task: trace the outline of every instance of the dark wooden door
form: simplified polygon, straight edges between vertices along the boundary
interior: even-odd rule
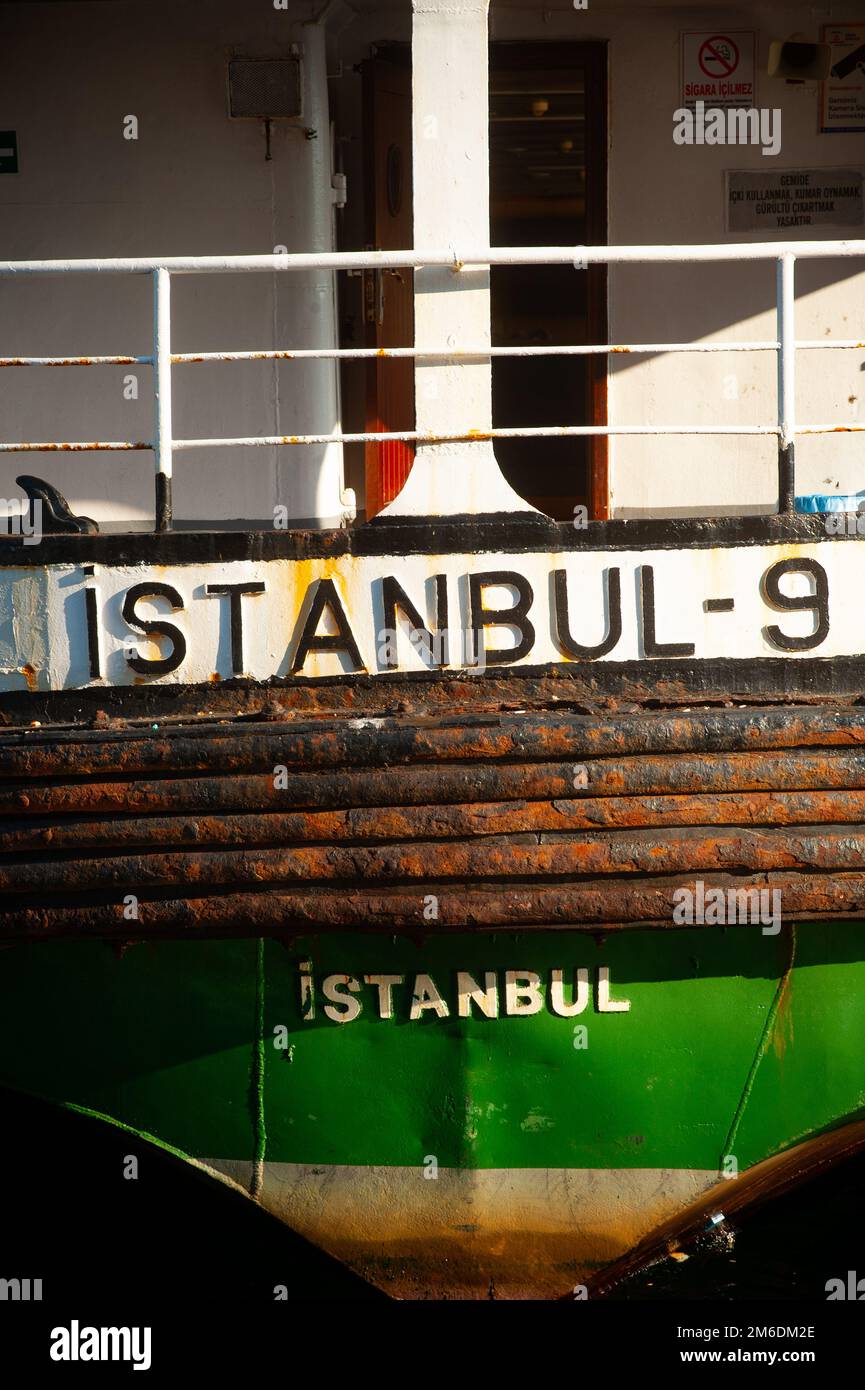
[[[490,169],[491,245],[606,244],[606,51],[604,43],[501,43],[490,48],[491,110]],[[408,45],[394,45],[364,65],[367,245],[381,249],[409,249],[413,244],[411,193],[411,71]],[[607,278],[604,266],[580,273],[569,267],[495,267],[491,287],[493,342],[500,345],[602,343],[607,341]],[[607,361],[601,354],[585,357],[496,358],[492,370],[493,424],[498,427],[607,423]],[[560,520],[573,517],[575,504],[584,504],[595,520],[608,516],[607,438],[597,435],[585,439],[497,440],[495,450],[504,474],[521,496]],[[414,342],[412,272],[365,275],[366,344],[373,347],[410,346]],[[367,430],[411,430],[415,422],[413,360],[372,359],[367,378]],[[400,491],[413,463],[413,445],[395,442],[365,446],[367,517],[373,516]]]
[[[410,66],[377,57],[364,64],[367,245],[375,249],[412,249],[413,239],[411,168],[412,112]],[[413,271],[407,270],[364,273],[365,344],[378,348],[414,346]],[[414,364],[411,358],[395,359],[373,358],[368,366],[366,431],[395,431],[415,429]],[[414,446],[408,442],[390,441],[365,445],[366,513],[370,519],[400,492],[413,463]]]
[[[490,154],[491,246],[602,244],[606,243],[606,57],[604,44],[497,42],[490,47]],[[604,343],[607,339],[605,267],[580,272],[566,266],[494,266],[491,277],[492,340],[495,345],[544,347]],[[551,356],[494,358],[492,368],[493,425],[500,427],[606,424],[607,361],[603,355]],[[502,472],[518,493],[559,521],[573,518],[575,505],[584,505],[593,519],[604,519],[608,513],[606,437],[497,439],[495,450]]]

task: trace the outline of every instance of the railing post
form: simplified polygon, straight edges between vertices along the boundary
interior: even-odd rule
[[[778,359],[778,473],[779,513],[792,513],[795,509],[796,360],[795,301],[795,256],[787,251],[778,258],[776,278],[777,328],[779,342]]]
[[[154,270],[154,345],[153,352],[155,427],[154,449],[156,470],[155,481],[155,504],[156,530],[161,533],[171,528],[172,426],[171,366],[170,304],[170,276],[167,270],[161,267]]]

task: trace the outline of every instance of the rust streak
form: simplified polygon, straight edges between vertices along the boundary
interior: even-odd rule
[[[463,762],[450,765],[405,767],[397,779],[388,768],[355,768],[287,773],[284,787],[273,787],[272,769],[258,774],[193,778],[185,776],[152,780],[89,781],[76,784],[0,783],[0,814],[15,814],[26,808],[29,814],[88,813],[117,809],[176,812],[182,810],[219,811],[364,806],[456,804],[469,801],[582,800],[597,796],[713,793],[865,789],[865,753],[844,751],[828,755],[809,751],[785,760],[769,754],[742,753],[713,756],[636,757],[617,760],[599,759],[589,764],[589,784],[585,792],[574,788],[573,763],[492,764]]]
[[[468,929],[493,930],[505,927],[567,928],[591,932],[653,928],[682,930],[673,920],[674,893],[682,884],[681,876],[634,885],[611,883],[489,885],[441,884],[436,888],[439,916],[433,927],[423,918],[424,896],[416,886],[375,889],[360,886],[342,887],[338,893],[308,886],[289,892],[276,890],[146,899],[136,938],[264,935],[279,936],[315,930],[340,931],[353,928],[414,934]],[[130,923],[123,915],[123,884],[114,889],[116,900],[98,904],[46,904],[44,894],[38,905],[9,905],[0,915],[0,940],[107,937],[130,940]],[[815,915],[860,918],[865,908],[865,871],[827,875],[773,874],[768,882],[782,893],[785,921],[810,919]],[[706,888],[766,888],[766,876],[706,875]],[[760,931],[758,923],[738,929]]]
[[[116,774],[166,770],[207,771],[218,765],[224,772],[264,770],[279,762],[298,768],[496,761],[533,763],[551,759],[586,758],[601,769],[614,759],[694,753],[737,755],[786,750],[784,762],[823,756],[828,763],[835,755],[828,750],[865,748],[865,710],[796,707],[772,710],[717,710],[595,718],[556,711],[459,715],[439,717],[384,717],[356,721],[292,717],[289,710],[279,722],[251,722],[201,728],[184,723],[154,736],[136,727],[110,733],[94,730],[57,733],[47,729],[38,742],[11,732],[0,737],[0,778],[90,775],[109,769]]]
[[[130,356],[114,356],[107,362],[102,362],[96,357],[72,357],[34,362],[25,358],[12,358],[0,359],[0,368],[7,367],[26,367],[30,366],[51,367],[83,366],[96,365],[133,365],[140,364],[140,359]]]
[[[132,816],[97,819],[55,818],[49,825],[9,819],[2,823],[3,849],[6,854],[24,854],[45,847],[62,850],[112,847],[116,848],[227,845],[254,847],[314,842],[330,844],[347,841],[370,842],[456,838],[663,826],[758,825],[772,826],[865,823],[865,791],[861,791],[601,798],[578,801],[461,803],[453,805],[361,808],[319,811]]]
[[[75,892],[126,885],[132,888],[193,884],[238,888],[245,884],[406,882],[489,881],[503,885],[508,879],[571,879],[576,876],[703,875],[715,872],[776,873],[783,870],[855,872],[865,861],[865,832],[842,831],[796,832],[788,828],[756,831],[718,830],[707,836],[695,830],[646,832],[641,835],[591,834],[536,842],[536,838],[493,837],[467,842],[414,842],[373,846],[309,846],[205,851],[189,850],[36,863],[0,863],[0,893]]]

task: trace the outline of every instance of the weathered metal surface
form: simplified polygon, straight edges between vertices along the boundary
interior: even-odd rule
[[[27,442],[17,441],[0,443],[0,453],[39,452],[79,452],[149,450],[153,445],[147,441],[138,442],[124,441],[96,441],[33,441]]]
[[[0,863],[0,893],[50,895],[69,891],[112,890],[116,892],[188,887],[237,888],[287,884],[443,883],[454,879],[467,883],[568,879],[580,875],[629,875],[830,870],[855,871],[865,864],[865,831],[823,829],[807,832],[785,829],[719,829],[707,834],[694,829],[643,831],[638,835],[603,834],[488,837],[468,842],[417,841],[379,846],[316,846],[160,853],[8,864]]]
[[[111,848],[115,850],[180,846],[259,845],[321,842],[441,839],[487,835],[531,834],[610,828],[623,829],[669,825],[694,826],[859,824],[865,822],[865,791],[784,792],[591,798],[581,801],[463,803],[455,805],[359,808],[325,811],[253,813],[49,820],[45,818],[2,822],[2,850],[7,854]]]
[[[536,518],[496,526],[479,518],[417,526],[371,524],[346,539],[300,533],[201,539],[184,534],[141,549],[137,538],[109,538],[97,548],[28,547],[26,537],[0,539],[0,560],[17,624],[0,683],[13,696],[24,692],[23,668],[33,666],[41,704],[15,703],[24,717],[92,707],[96,689],[127,690],[158,684],[210,690],[214,682],[250,682],[279,689],[306,681],[347,681],[356,688],[346,703],[368,704],[362,681],[381,682],[380,703],[401,688],[389,678],[398,671],[406,684],[442,679],[437,665],[467,672],[493,695],[487,671],[506,665],[530,683],[556,673],[565,698],[583,703],[618,697],[683,703],[689,694],[733,699],[755,693],[804,698],[821,691],[858,696],[865,684],[862,635],[845,596],[860,587],[863,552],[849,535],[821,532],[791,516],[788,524],[658,530],[614,522],[609,532],[566,530]],[[41,621],[35,628],[22,620],[16,606],[35,585]],[[107,703],[124,710],[166,707],[165,698],[150,692],[144,700]],[[325,609],[338,622],[337,644],[316,631]],[[505,608],[484,606],[483,593],[496,587],[510,592]],[[168,465],[160,472],[161,526],[168,516]],[[777,584],[792,584],[816,586],[807,605]],[[435,631],[435,654],[412,641]],[[173,617],[146,615],[167,600]],[[72,689],[81,693],[64,703],[52,698]],[[210,601],[231,591],[231,605]]]
[[[308,930],[370,929],[381,932],[401,931],[424,935],[461,928],[562,927],[591,932],[650,927],[674,930],[688,926],[674,921],[678,891],[695,883],[681,876],[628,882],[543,883],[527,882],[471,886],[431,880],[408,887],[365,888],[356,883],[239,893],[146,898],[142,889],[137,918],[128,916],[121,886],[113,889],[114,902],[89,903],[87,894],[78,895],[75,905],[49,905],[44,893],[38,904],[17,906],[12,898],[0,913],[0,940],[103,936],[124,941],[176,936],[289,935]],[[777,890],[781,894],[784,921],[807,920],[817,917],[861,917],[865,911],[865,871],[816,874],[699,874],[706,887],[736,892]],[[759,935],[764,927],[755,919],[746,928]],[[435,896],[435,917],[429,912],[429,894]]]
[[[112,728],[134,734],[156,723],[161,732],[192,723],[276,722],[290,718],[341,719],[403,715],[451,716],[456,708],[475,715],[497,715],[504,711],[567,710],[595,717],[639,712],[648,717],[662,709],[698,706],[728,711],[736,707],[821,709],[828,706],[857,713],[865,686],[865,667],[856,660],[781,661],[774,659],[749,663],[707,662],[699,667],[673,659],[650,671],[641,663],[577,669],[576,664],[545,671],[511,668],[506,672],[488,671],[481,680],[465,673],[439,672],[432,676],[371,677],[360,674],[350,678],[262,683],[247,681],[212,682],[206,692],[193,685],[169,687],[157,683],[128,688],[101,688],[48,692],[35,688],[5,694],[0,709],[0,728],[33,734],[35,727]]]
[[[353,554],[325,559],[274,558],[218,563],[188,559],[155,575],[104,564],[88,575],[83,565],[25,564],[3,577],[18,624],[0,676],[0,687],[11,693],[21,689],[20,668],[33,664],[39,689],[49,693],[90,686],[95,678],[111,689],[145,684],[196,685],[247,678],[259,683],[368,676],[378,682],[398,671],[408,678],[434,676],[443,668],[465,671],[480,680],[495,666],[530,672],[572,665],[589,687],[622,675],[646,676],[649,687],[672,661],[689,659],[691,680],[703,683],[718,662],[748,683],[752,663],[769,663],[779,691],[786,693],[779,662],[863,661],[863,638],[845,597],[862,585],[865,551],[825,534],[816,546],[764,545],[672,552],[662,547],[621,554],[587,548],[583,554],[537,545],[516,555],[507,543],[478,557],[468,537],[462,550],[400,556]],[[21,585],[39,588],[40,625],[34,630],[20,621]],[[780,580],[814,591],[797,597],[780,588]],[[796,678],[795,690],[806,685],[811,665]]]
[[[48,357],[0,357],[0,368],[11,367],[65,367],[72,366],[152,364],[152,357],[144,356],[110,355],[112,356]]]
[[[725,890],[779,890],[783,918],[854,915],[865,903],[865,711],[846,708],[772,707],[590,717],[563,710],[386,717],[182,723],[166,731],[107,727],[18,731],[0,737],[0,936],[104,934],[124,938],[185,934],[273,934],[344,925],[415,932],[508,926],[673,927],[677,891],[700,880]],[[138,918],[123,913],[127,894],[141,898]]]
[[[32,520],[31,529],[36,529],[36,515],[39,520],[39,528],[43,534],[62,534],[73,535],[98,533],[99,526],[92,518],[73,514],[68,502],[59,489],[42,478],[29,474],[20,474],[15,478],[16,484],[26,493],[29,509],[28,520]]]
[[[588,522],[584,531],[537,513],[503,517],[480,515],[426,519],[423,525],[387,520],[351,529],[238,531],[187,531],[179,529],[166,533],[105,533],[76,542],[73,557],[68,546],[47,537],[35,557],[16,536],[0,535],[0,560],[7,565],[89,563],[131,565],[166,565],[245,560],[336,558],[347,555],[405,556],[442,553],[491,554],[503,549],[515,555],[541,548],[549,553],[655,549],[677,550],[823,543],[828,539],[823,516],[795,512],[783,515],[641,518]],[[831,544],[849,544],[859,537],[843,531],[831,538]]]
[[[223,773],[270,769],[277,763],[290,767],[391,766],[395,763],[500,759],[504,761],[697,752],[729,752],[822,747],[855,747],[865,745],[865,709],[780,707],[755,709],[707,709],[595,718],[556,709],[484,716],[462,713],[434,718],[411,716],[311,722],[296,718],[275,724],[188,725],[153,736],[152,732],[129,726],[114,731],[70,729],[27,729],[15,737],[11,731],[0,741],[0,777],[90,776],[104,770],[131,775],[165,770],[209,771],[217,764]]]
[[[248,1188],[265,1129],[259,1200],[286,1222],[401,1297],[457,1296],[558,1297],[613,1261],[710,1187],[723,1211],[751,1167],[789,1143],[841,1124],[861,1105],[863,965],[857,924],[836,923],[797,931],[794,957],[791,928],[772,938],[755,930],[609,933],[604,941],[566,931],[430,934],[423,939],[359,931],[305,936],[291,942],[207,941],[190,929],[185,940],[111,950],[99,941],[23,945],[3,951],[0,975],[0,1080],[21,1090],[98,1110],[214,1165]],[[552,969],[595,968],[608,965],[616,997],[630,1000],[630,1012],[600,1013],[590,999],[579,1019],[558,1017],[548,1006],[529,1016],[459,1015],[453,997],[455,970],[484,974],[526,966],[548,981]],[[374,985],[361,985],[362,1013],[341,1025],[323,1015],[325,978],[362,978],[371,969],[399,977],[393,1018],[381,1017]],[[450,1017],[407,1018],[416,972],[429,972],[451,1004]],[[297,980],[312,962],[318,1009],[307,1017]],[[735,1154],[741,1176],[736,1182],[721,1177],[724,1156]],[[575,1050],[575,1024],[588,1027],[589,1048]],[[788,982],[789,1009],[773,1008],[782,979]],[[426,1157],[437,1159],[437,1181],[424,1181]],[[285,1048],[270,1045],[277,1031],[285,1033]],[[259,1080],[250,1105],[250,1075]]]
[[[86,814],[112,810],[146,812],[198,810],[205,814],[227,810],[449,804],[475,800],[573,800],[583,796],[637,795],[671,793],[865,788],[865,752],[803,752],[784,760],[770,754],[679,755],[563,763],[475,763],[411,766],[399,770],[354,768],[317,773],[286,773],[275,787],[273,772],[243,776],[181,777],[147,780],[15,784],[10,781],[0,785],[0,814]]]
[[[835,1165],[865,1149],[865,1121],[859,1119],[767,1158],[738,1177],[735,1183],[724,1184],[723,1196],[716,1187],[650,1233],[623,1257],[587,1279],[587,1291],[592,1298],[602,1297],[643,1268],[670,1258],[673,1251],[679,1256],[704,1238],[721,1206],[726,1229],[733,1229],[740,1218],[786,1192],[832,1169]],[[569,1289],[561,1295],[563,1301],[573,1301],[573,1292]]]

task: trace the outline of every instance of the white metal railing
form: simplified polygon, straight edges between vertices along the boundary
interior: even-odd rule
[[[155,460],[156,528],[165,531],[171,526],[171,478],[174,451],[202,448],[400,441],[422,443],[471,442],[478,439],[648,435],[772,435],[778,438],[779,511],[793,511],[795,436],[865,430],[865,424],[797,424],[795,414],[796,350],[865,348],[861,339],[795,340],[795,260],[865,256],[865,241],[840,240],[680,246],[479,248],[436,251],[382,251],[153,258],[125,258],[0,262],[0,276],[75,274],[150,274],[154,283],[153,352],[144,356],[0,357],[0,367],[64,367],[114,365],[151,365],[154,373],[154,438],[144,441],[0,441],[0,452],[153,450]],[[170,277],[182,274],[323,270],[350,271],[449,266],[456,275],[467,268],[506,265],[571,264],[579,271],[600,265],[775,261],[777,336],[774,340],[505,347],[480,346],[431,350],[420,347],[315,349],[171,353]],[[777,420],[768,425],[584,425],[499,428],[478,432],[435,434],[416,430],[179,439],[172,435],[172,366],[211,362],[392,358],[444,359],[458,364],[501,357],[562,356],[770,351],[776,353],[778,369]]]

